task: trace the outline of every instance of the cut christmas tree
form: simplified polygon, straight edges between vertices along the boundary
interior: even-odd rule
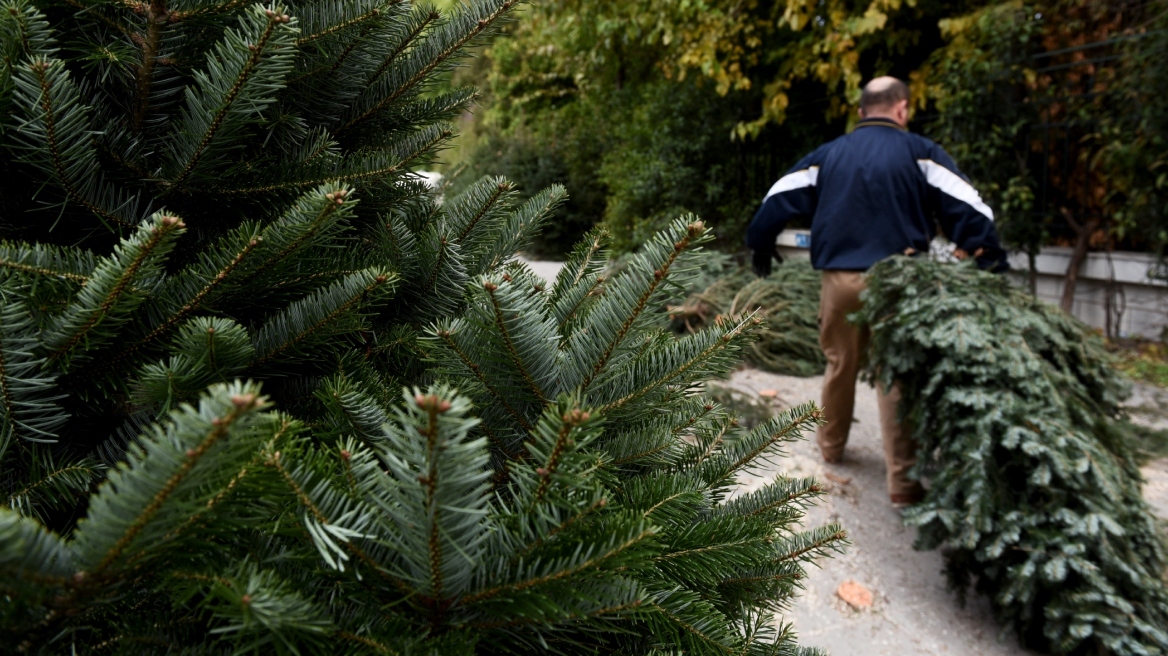
[[[926,500],[906,513],[909,523],[919,527],[918,547],[946,549],[953,583],[963,589],[971,584],[990,594],[999,619],[1033,647],[1059,654],[1111,654],[1129,656],[1168,653],[1168,589],[1164,586],[1166,545],[1141,492],[1141,478],[1119,406],[1127,391],[1099,337],[1070,316],[1010,286],[1003,277],[979,271],[970,264],[955,266],[897,256],[872,268],[861,318],[873,329],[868,375],[884,384],[897,380],[903,391],[902,412],[920,446],[919,473],[932,481]]]
[[[671,325],[677,333],[698,331],[719,317],[730,317],[753,313],[765,318],[767,324],[758,331],[758,339],[744,350],[744,360],[751,365],[770,372],[804,377],[822,374],[827,362],[820,346],[817,320],[820,296],[821,274],[812,268],[808,260],[792,260],[778,267],[767,277],[759,278],[746,267],[726,273],[686,298],[682,304],[670,308]]]
[[[0,258],[0,474],[0,643],[22,653],[276,652],[281,653],[801,653],[773,613],[793,598],[806,562],[843,544],[839,527],[800,529],[801,509],[820,493],[814,481],[780,479],[754,493],[735,497],[736,476],[759,468],[819,419],[814,406],[801,406],[749,430],[696,392],[702,380],[728,371],[757,326],[750,314],[677,340],[662,330],[662,309],[686,282],[707,229],[691,216],[661,233],[617,276],[604,280],[604,234],[591,234],[553,284],[536,277],[513,257],[564,198],[554,187],[520,204],[506,179],[485,179],[441,203],[409,172],[432,156],[450,134],[443,121],[464,110],[474,91],[440,92],[434,82],[465,49],[499,25],[516,0],[474,0],[446,16],[427,6],[384,0],[258,5],[229,1],[40,3],[10,0],[0,14],[0,101],[5,109]]]

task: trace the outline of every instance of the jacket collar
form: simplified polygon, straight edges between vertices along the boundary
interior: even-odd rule
[[[863,118],[855,125],[856,129],[864,127],[870,127],[877,126],[894,128],[902,131],[906,131],[908,130],[891,119],[882,117]]]

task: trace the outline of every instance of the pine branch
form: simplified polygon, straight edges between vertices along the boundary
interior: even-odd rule
[[[42,170],[64,193],[67,199],[99,217],[104,223],[131,229],[138,223],[136,199],[106,183],[92,141],[89,108],[82,104],[80,91],[71,79],[63,61],[36,56],[29,63],[17,67],[14,79],[17,129],[15,135],[21,142],[22,160]]]
[[[650,606],[670,621],[670,623],[679,628],[687,635],[700,641],[700,643],[715,650],[720,653],[729,654],[733,654],[732,650],[720,641],[704,632],[699,626],[692,622],[688,622],[678,615],[668,610],[663,606],[658,603],[654,603]]]
[[[363,123],[416,87],[433,72],[501,18],[518,3],[518,0],[495,0],[498,6],[477,20],[471,29],[465,31],[460,35],[443,44],[443,49],[436,53],[420,53],[419,61],[424,63],[416,68],[412,75],[367,109],[341,125],[335,132],[341,134]],[[466,16],[470,15],[470,8],[466,10]]]
[[[526,431],[532,430],[532,426],[508,401],[506,396],[492,386],[482,373],[479,365],[470,359],[466,352],[461,349],[451,336],[458,330],[456,324],[445,327],[436,327],[433,332],[457,357],[460,362],[467,368],[484,387]]]
[[[808,559],[809,555],[819,552],[829,547],[839,551],[841,543],[846,543],[848,534],[837,526],[825,526],[801,535],[792,540],[791,548],[777,555],[775,560],[788,562]]]
[[[494,318],[494,323],[502,338],[512,363],[537,399],[546,403],[547,399],[544,393],[533,378],[517,349],[513,338],[507,324],[507,319],[504,315],[504,310],[501,306],[496,292],[499,288],[492,283],[485,283],[484,287],[491,302],[492,313]]]
[[[822,422],[822,411],[813,403],[806,403],[788,409],[776,417],[763,423],[747,434],[723,441],[715,451],[712,444],[709,452],[713,454],[708,458],[700,459],[692,465],[700,468],[702,479],[712,482],[723,480],[740,471],[748,471],[762,462],[766,463],[778,445],[800,438],[803,430]]]
[[[606,550],[571,567],[554,571],[545,575],[502,586],[492,587],[464,597],[460,600],[460,605],[469,605],[482,602],[504,594],[521,592],[575,576],[579,574],[596,568],[626,551],[646,541],[656,534],[656,529],[646,528]]]
[[[694,240],[702,236],[705,232],[704,226],[699,220],[688,225],[683,236],[673,246],[672,251],[667,254],[660,266],[652,272],[652,279],[648,280],[641,293],[627,313],[622,313],[625,318],[613,336],[602,349],[591,370],[580,383],[580,389],[586,389],[605,368],[617,347],[623,342],[630,330],[646,308],[648,302],[668,275],[670,268],[679,256]]]
[[[135,108],[132,125],[135,131],[141,132],[149,107],[155,65],[159,55],[159,49],[163,35],[164,27],[170,19],[165,0],[150,0],[145,9],[146,34],[141,38],[141,62],[136,73],[136,91]]]
[[[82,285],[89,281],[89,276],[96,266],[96,257],[90,252],[82,250],[62,248],[51,245],[13,242],[0,242],[0,269],[20,274],[28,274],[50,278],[54,278]]]
[[[776,511],[786,510],[798,502],[814,499],[823,493],[823,488],[814,479],[808,478],[797,479],[781,478],[763,488],[735,498],[727,503],[716,508],[714,512],[717,516],[729,515],[747,519],[760,516],[767,516]]]
[[[406,27],[405,31],[387,52],[380,65],[370,74],[361,90],[361,94],[367,92],[374,83],[379,79],[397,62],[397,58],[432,24],[441,16],[437,10],[430,7],[428,11],[419,12],[423,15],[414,14]]]
[[[293,254],[302,252],[311,245],[324,242],[335,235],[335,229],[341,221],[351,215],[353,203],[346,204],[352,191],[348,188],[325,185],[310,193],[305,194],[278,220],[263,230],[260,239],[264,244],[264,253],[272,251],[259,265],[247,272],[236,284],[241,286],[251,283],[289,260]]]
[[[339,376],[325,382],[318,390],[317,397],[329,411],[329,416],[334,419],[335,431],[345,434],[356,436],[368,446],[376,444],[385,439],[383,426],[390,420],[386,413],[371,396],[367,394],[357,385],[346,378]]]
[[[45,16],[28,0],[17,0],[7,5],[7,10],[0,15],[0,115],[9,116],[12,110],[11,99],[15,69],[18,64],[37,56],[49,57],[56,53],[52,31]],[[0,125],[0,135],[4,134],[6,125]]]
[[[13,597],[31,592],[24,582],[37,581],[44,583],[61,582],[75,574],[76,570],[72,551],[64,539],[46,529],[35,520],[0,507],[0,570],[6,574],[0,577],[0,587]]]
[[[490,272],[501,266],[517,252],[525,248],[532,236],[536,234],[566,200],[567,194],[565,188],[559,185],[553,185],[530,198],[502,221],[502,225],[497,235],[486,241],[481,250],[482,254],[477,261],[470,265],[468,270],[474,273],[483,274]]]
[[[190,512],[206,503],[235,472],[227,463],[249,459],[277,424],[266,423],[256,412],[265,405],[254,384],[233,383],[214,387],[201,398],[198,409],[186,406],[172,413],[166,425],[154,428],[128,450],[126,465],[111,472],[107,481],[90,501],[88,516],[74,533],[78,557],[93,577],[114,576],[117,563],[135,563],[135,567],[144,567],[145,558],[174,557],[173,547],[189,549],[190,543],[167,542],[162,539],[188,520]]]
[[[405,394],[406,402],[389,425],[381,459],[387,475],[371,480],[370,497],[384,512],[392,531],[386,534],[386,547],[397,552],[401,567],[429,603],[428,622],[439,624],[451,601],[459,597],[470,585],[474,571],[471,565],[481,556],[488,528],[485,519],[489,502],[486,491],[488,453],[483,438],[470,438],[470,431],[478,421],[467,417],[470,401],[444,386],[433,386],[425,393],[415,389],[413,395]]]
[[[257,367],[269,365],[275,360],[288,361],[289,357],[304,349],[306,342],[357,330],[360,324],[342,320],[347,317],[356,317],[354,311],[369,310],[383,302],[390,296],[396,287],[397,277],[391,273],[374,269],[370,269],[347,277],[294,304],[265,324],[257,333],[253,341],[256,353],[252,366]]]
[[[168,16],[171,23],[186,21],[190,21],[194,19],[207,18],[211,16],[218,15],[228,14],[249,4],[250,0],[229,0],[220,4],[209,4],[201,6],[191,10],[180,10],[174,9],[170,11]]]
[[[717,426],[715,434],[710,438],[702,441],[706,442],[703,446],[700,441],[698,445],[700,452],[690,459],[687,460],[687,464],[692,468],[702,465],[720,451],[724,445],[724,441],[729,431],[736,426],[736,422],[728,417],[724,417],[715,425]]]
[[[109,258],[105,258],[95,269],[90,281],[44,334],[44,344],[49,362],[65,369],[72,362],[92,357],[92,347],[85,352],[74,354],[74,349],[84,341],[89,343],[112,338],[117,328],[128,320],[130,311],[143,300],[143,293],[132,286],[137,281],[157,275],[164,258],[185,226],[178,217],[156,214],[152,221],[144,222],[135,235],[122,241]],[[101,332],[96,332],[100,323]]]
[[[65,423],[68,417],[56,403],[66,395],[56,393],[55,377],[44,373],[45,358],[36,354],[40,342],[37,327],[23,305],[8,301],[0,293],[0,462],[4,462],[4,457],[13,438],[39,442],[53,442],[57,440],[57,432]]]
[[[24,486],[8,495],[6,502],[7,507],[23,515],[35,517],[47,522],[49,511],[59,511],[69,509],[89,492],[92,483],[105,468],[102,464],[90,458],[84,458],[70,464],[59,464],[48,450],[29,450],[28,459],[33,461]]]
[[[574,526],[606,506],[608,500],[604,497],[600,497],[581,511],[571,515],[565,520],[550,528],[542,535],[522,549],[518,551],[511,557],[510,562],[514,564],[523,559],[527,558],[544,544],[556,538],[556,536]]]
[[[243,327],[226,318],[198,317],[183,325],[172,342],[170,359],[142,366],[131,384],[132,400],[136,403],[166,412],[177,403],[191,400],[208,386],[217,382],[223,382],[244,372],[254,356],[251,338]]]
[[[627,611],[636,610],[641,608],[643,601],[638,599],[630,602],[597,608],[583,613],[570,613],[558,619],[558,623],[571,623],[611,615],[625,615]],[[543,624],[548,621],[543,618],[522,618],[508,621],[482,622],[466,625],[471,628],[488,631],[495,629],[507,627],[517,627],[527,625]]]
[[[118,32],[129,40],[132,40],[133,36],[131,30],[121,23],[111,18],[100,11],[96,11],[96,7],[87,4],[81,0],[64,0],[66,4],[78,10],[78,15],[84,15],[93,17],[108,27]]]
[[[639,366],[635,363],[631,371],[623,371],[615,377],[619,379],[623,373],[630,380],[648,380],[644,384],[603,406],[598,412],[607,414],[629,403],[686,375],[691,370],[706,364],[717,354],[730,348],[734,342],[744,336],[749,328],[761,324],[761,320],[751,314],[727,329],[710,329],[678,339],[667,352],[656,352],[654,360]],[[700,377],[691,375],[688,381]]]
[[[194,312],[203,309],[205,303],[213,294],[227,283],[231,275],[243,261],[260,243],[260,238],[257,236],[249,238],[230,259],[212,274],[205,272],[206,264],[214,264],[210,257],[197,264],[193,265],[169,280],[178,282],[167,287],[181,289],[181,285],[191,278],[199,278],[206,281],[202,288],[181,301],[182,305],[169,311],[166,316],[154,320],[156,325],[150,332],[110,358],[105,364],[114,365],[132,356],[151,345],[156,340],[164,336],[185,320]],[[244,226],[241,232],[246,233],[251,232],[250,226]],[[164,289],[160,296],[165,296],[168,289]]]
[[[245,186],[216,185],[216,193],[231,195],[251,195],[300,190],[311,187],[333,186],[391,179],[393,174],[403,172],[453,134],[450,130],[432,126],[405,140],[404,153],[376,151],[358,152],[339,161],[332,161],[317,165],[311,165],[281,173],[278,180],[259,185],[249,184]]]
[[[382,643],[376,641],[370,638],[356,635],[343,631],[337,631],[334,635],[341,639],[366,648],[382,654],[389,654],[396,655],[401,653]]]
[[[293,53],[294,21],[288,16],[256,5],[241,18],[239,31],[230,30],[208,56],[208,71],[198,76],[196,85],[186,89],[186,105],[175,128],[176,133],[184,136],[168,146],[164,193],[172,193],[185,185],[189,177],[197,172],[201,161],[220,142],[227,151],[238,147],[230,145],[230,137],[261,117],[263,109],[274,101],[272,94],[283,87],[282,79],[291,69]]]
[[[306,24],[300,37],[295,42],[298,47],[302,48],[314,41],[337,33],[379,17],[385,9],[401,2],[403,0],[394,0],[383,4],[378,0],[375,5],[359,15],[347,17],[340,21],[332,22],[318,30],[313,30],[315,26],[302,17],[301,21]],[[352,3],[356,5],[360,3]]]
[[[277,447],[290,436],[299,429],[298,424],[290,419],[283,419],[273,434],[260,449],[253,459],[249,461],[208,500],[203,508],[197,512],[190,515],[185,523],[177,527],[164,536],[163,540],[173,540],[197,524],[199,520],[222,504],[232,493],[236,492],[249,474],[254,474],[256,467],[266,462],[272,454],[278,451]]]
[[[501,201],[512,195],[514,185],[502,177],[484,179],[455,199],[448,213],[456,223],[461,225],[456,228],[458,233],[454,240],[462,242],[473,232],[485,216],[497,209]]]
[[[559,324],[559,331],[564,337],[560,342],[566,346],[568,333],[567,326],[587,300],[595,296],[604,279],[602,272],[607,260],[607,252],[606,247],[609,236],[608,230],[601,225],[589,231],[573,250],[566,260],[555,281],[550,300],[549,305]],[[585,286],[581,284],[586,279],[593,281]]]

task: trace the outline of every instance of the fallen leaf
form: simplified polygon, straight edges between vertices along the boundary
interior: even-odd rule
[[[873,596],[871,591],[854,580],[849,579],[842,582],[837,589],[836,593],[839,598],[857,610],[863,610],[871,607],[873,602]]]

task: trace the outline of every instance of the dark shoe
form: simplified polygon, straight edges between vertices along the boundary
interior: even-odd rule
[[[923,490],[904,494],[891,494],[890,499],[894,508],[899,509],[904,509],[920,503],[925,498],[925,493]]]

